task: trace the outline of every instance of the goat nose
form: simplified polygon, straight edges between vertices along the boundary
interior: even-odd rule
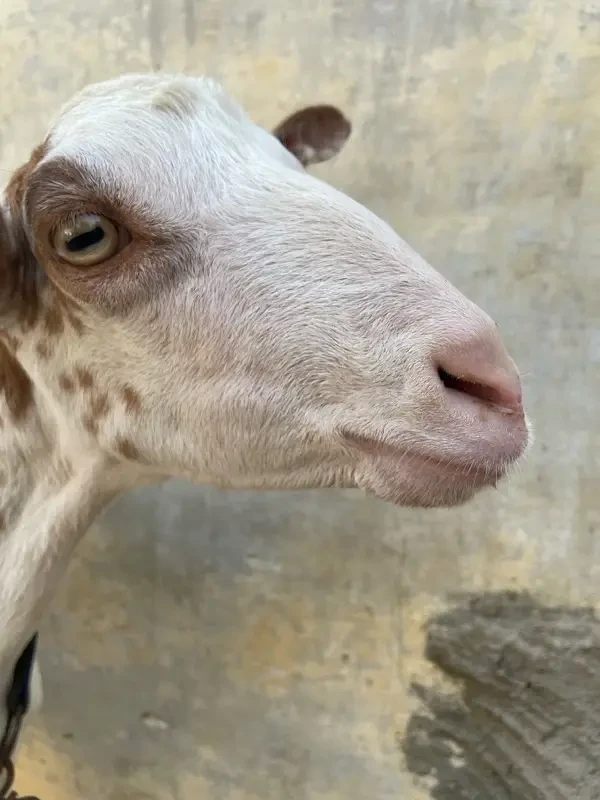
[[[522,388],[519,374],[512,360],[506,351],[499,335],[493,323],[488,330],[465,338],[461,341],[447,345],[440,351],[436,360],[437,370],[439,378],[446,389],[461,393],[487,403],[492,404],[509,413],[523,414]]]

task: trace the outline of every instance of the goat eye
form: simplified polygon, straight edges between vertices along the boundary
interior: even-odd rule
[[[55,250],[60,257],[68,263],[77,266],[91,266],[99,264],[107,260],[116,254],[122,245],[120,233],[114,223],[102,216],[93,214],[81,214],[73,218],[69,224],[59,228],[54,233],[52,241]]]

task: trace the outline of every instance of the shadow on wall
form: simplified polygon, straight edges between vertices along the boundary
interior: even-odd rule
[[[409,771],[436,781],[430,796],[436,800],[596,800],[600,797],[600,621],[592,610],[542,606],[527,594],[505,592],[460,597],[456,608],[433,618],[428,625],[426,656],[447,674],[463,681],[461,696],[449,696],[419,684],[412,686],[426,708],[411,718],[402,747]]]

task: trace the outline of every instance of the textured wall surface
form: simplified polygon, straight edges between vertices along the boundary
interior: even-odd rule
[[[522,370],[537,440],[529,460],[508,485],[459,511],[407,512],[349,493],[226,494],[175,483],[127,496],[95,525],[81,548],[43,629],[41,657],[46,693],[44,711],[32,718],[20,750],[18,787],[48,800],[478,800],[551,800],[600,798],[598,716],[600,635],[594,612],[600,600],[600,232],[600,4],[584,0],[295,0],[2,0],[0,6],[0,166],[7,175],[39,140],[59,104],[85,83],[131,70],[176,69],[214,74],[243,101],[256,121],[268,126],[304,102],[336,102],[354,122],[354,135],[341,157],[317,172],[387,218],[418,250],[496,318]]]

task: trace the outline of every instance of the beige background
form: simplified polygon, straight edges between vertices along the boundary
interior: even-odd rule
[[[389,219],[408,241],[496,318],[524,373],[528,406],[538,438],[530,459],[509,484],[460,511],[420,512],[401,511],[353,493],[226,494],[175,483],[128,496],[90,532],[45,623],[40,647],[46,694],[44,712],[31,719],[19,757],[19,790],[38,792],[43,800],[353,800],[492,797],[534,800],[567,796],[548,789],[515,790],[508,779],[479,794],[474,780],[459,788],[451,782],[475,757],[450,746],[431,760],[414,758],[423,702],[410,688],[413,681],[458,692],[424,656],[425,626],[432,614],[455,603],[454,591],[531,590],[542,606],[595,606],[600,598],[599,401],[600,4],[583,0],[298,0],[0,0],[0,167],[8,174],[40,139],[59,104],[85,83],[132,70],[162,69],[209,73],[221,78],[260,124],[271,125],[303,102],[336,102],[354,122],[353,138],[338,160],[315,171]],[[578,798],[600,797],[581,773]]]

